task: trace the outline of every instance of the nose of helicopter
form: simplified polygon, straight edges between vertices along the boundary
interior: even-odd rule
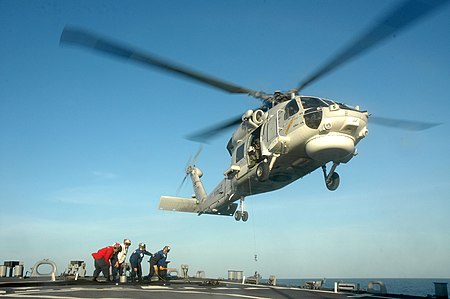
[[[319,135],[312,138],[306,143],[306,152],[309,157],[315,160],[320,161],[327,162],[331,161],[341,163],[345,163],[349,161],[356,153],[355,144],[354,139],[347,135],[343,134],[329,134],[325,135]]]

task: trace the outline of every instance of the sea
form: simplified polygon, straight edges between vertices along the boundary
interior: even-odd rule
[[[443,283],[447,283],[447,291],[449,294],[450,278],[446,279],[438,278],[434,279],[430,278],[403,278],[399,279],[393,278],[372,278],[368,279],[354,278],[325,278],[324,288],[334,289],[334,283],[339,282],[355,284],[359,284],[360,288],[366,290],[369,282],[372,281],[380,281],[384,283],[389,294],[399,294],[415,296],[422,296],[435,295],[435,287],[434,282]],[[316,278],[314,279],[277,279],[277,285],[283,285],[296,287],[300,287],[306,284],[307,281],[316,281],[324,278]],[[379,289],[376,285],[374,288]]]

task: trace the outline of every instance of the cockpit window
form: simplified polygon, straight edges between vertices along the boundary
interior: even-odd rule
[[[309,97],[301,97],[301,101],[304,109],[306,110],[310,108],[327,107],[330,105],[328,104],[320,99],[321,98]]]
[[[338,105],[338,106],[340,109],[355,110],[354,108],[347,105],[339,102],[333,101],[327,99],[323,99],[323,101],[324,101],[329,105]]]
[[[328,107],[330,104],[326,102],[319,98],[311,97],[301,97],[302,104],[305,111],[304,114],[305,122],[308,127],[312,129],[317,129],[319,126],[322,120],[323,113],[321,108],[326,107]]]
[[[323,99],[323,101],[329,105],[333,105],[336,103],[332,101],[327,99]]]
[[[299,111],[299,107],[296,100],[294,99],[293,98],[285,107],[285,111],[284,118],[285,120],[297,113]]]
[[[332,105],[338,105],[339,108],[342,109],[358,111],[358,110],[352,107],[345,104],[327,99],[318,98],[314,97],[301,97],[301,100],[304,110],[307,110],[312,108],[327,107],[328,107]]]

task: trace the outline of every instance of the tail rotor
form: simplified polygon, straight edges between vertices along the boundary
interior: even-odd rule
[[[185,175],[181,183],[178,188],[176,193],[177,195],[178,196],[188,176],[191,172],[195,166],[195,164],[200,154],[202,149],[202,145],[200,145],[196,153],[192,159],[192,154],[190,157],[186,165],[185,170]]]

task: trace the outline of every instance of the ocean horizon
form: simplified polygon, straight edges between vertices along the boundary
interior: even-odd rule
[[[334,289],[334,282],[341,282],[355,284],[359,284],[361,290],[367,290],[368,283],[372,281],[380,281],[384,283],[389,294],[399,294],[415,296],[422,296],[435,295],[435,287],[434,282],[443,283],[447,283],[447,291],[450,284],[450,278],[325,278],[325,282],[322,288]],[[313,278],[309,279],[301,278],[296,279],[290,278],[289,279],[283,278],[277,279],[277,285],[284,285],[296,287],[300,287],[305,285],[307,281],[316,281],[324,278]],[[378,290],[378,287],[374,288]]]

